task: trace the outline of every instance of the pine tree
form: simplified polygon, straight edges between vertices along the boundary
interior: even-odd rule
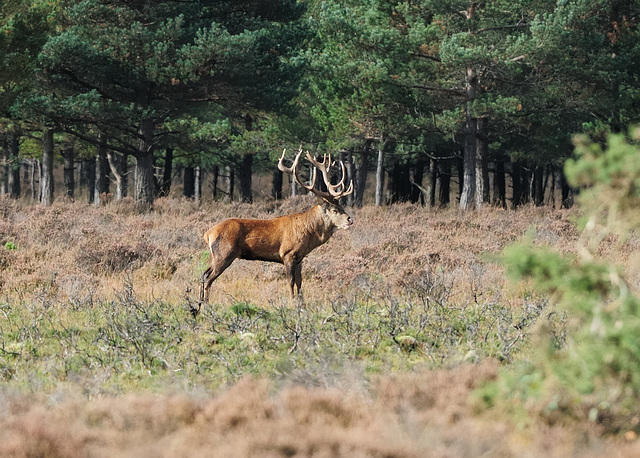
[[[296,14],[296,5],[284,0],[268,9],[251,1],[228,3],[155,2],[142,4],[120,1],[85,0],[65,8],[63,20],[64,28],[60,34],[49,38],[40,56],[44,84],[42,92],[22,104],[23,113],[46,107],[48,115],[60,129],[95,144],[103,142],[108,149],[135,157],[135,200],[145,204],[151,204],[155,196],[154,153],[168,132],[167,126],[193,112],[195,105],[216,105],[235,109],[240,106],[252,106],[261,90],[271,82],[270,78],[278,64],[278,51],[265,46],[273,43],[279,20],[287,20]]]
[[[4,185],[4,189],[12,198],[18,198],[20,194],[20,176],[19,139],[24,129],[40,130],[42,125],[23,126],[13,115],[12,108],[16,100],[32,92],[38,84],[34,76],[37,63],[37,55],[55,26],[55,17],[58,7],[57,2],[39,1],[27,2],[23,0],[4,4],[0,10],[0,77],[0,134],[6,139],[4,164],[0,164],[0,178]]]

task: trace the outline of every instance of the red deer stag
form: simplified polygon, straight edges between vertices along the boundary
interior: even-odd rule
[[[301,293],[301,265],[304,257],[317,247],[325,243],[337,229],[349,229],[354,220],[345,212],[338,199],[353,192],[353,181],[346,188],[345,183],[345,165],[341,160],[342,178],[335,186],[330,183],[331,156],[325,155],[321,163],[317,161],[307,152],[306,157],[314,166],[311,183],[315,183],[316,169],[321,172],[328,191],[319,191],[311,185],[307,185],[299,178],[297,169],[302,150],[298,152],[291,167],[284,167],[285,149],[278,163],[278,168],[284,172],[292,174],[297,183],[320,198],[320,202],[309,210],[268,220],[248,219],[228,219],[214,226],[203,235],[210,250],[212,258],[210,267],[202,275],[201,301],[207,302],[212,284],[231,264],[235,259],[258,260],[283,263],[289,283],[291,297],[294,298],[296,288],[299,297]]]

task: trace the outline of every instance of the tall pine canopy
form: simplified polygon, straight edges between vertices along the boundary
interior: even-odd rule
[[[135,158],[135,200],[149,205],[158,191],[154,169],[159,156],[187,167],[224,167],[230,182],[237,174],[243,200],[251,201],[251,172],[273,162],[268,153],[277,146],[303,143],[313,149],[343,154],[356,183],[355,203],[362,203],[368,170],[376,168],[375,203],[396,202],[424,194],[434,203],[437,181],[441,205],[447,205],[457,180],[460,208],[474,208],[489,201],[506,207],[509,184],[514,207],[534,196],[537,205],[543,202],[546,182],[562,182],[562,165],[572,153],[570,137],[581,131],[603,140],[609,131],[620,132],[639,121],[640,0],[603,0],[529,1],[411,0],[205,1],[39,0],[35,2],[5,2],[0,9],[0,59],[3,65],[0,75],[0,133],[17,145],[22,132],[57,132],[53,140],[77,138],[82,149],[91,144],[101,155]],[[9,164],[17,164],[18,148],[10,147],[0,168],[0,194],[8,191]],[[171,178],[170,167],[165,167],[164,182]]]
[[[250,1],[204,2],[145,1],[139,2],[85,0],[66,7],[60,19],[60,33],[49,38],[40,55],[42,74],[41,91],[24,101],[21,107],[22,113],[45,112],[57,129],[71,133],[82,139],[135,157],[135,201],[150,204],[154,198],[154,152],[162,143],[172,122],[194,110],[194,106],[206,104],[213,113],[216,106],[236,112],[240,107],[267,106],[278,96],[279,64],[288,42],[277,38],[288,30],[284,25],[299,15],[295,2],[285,1],[263,4]]]

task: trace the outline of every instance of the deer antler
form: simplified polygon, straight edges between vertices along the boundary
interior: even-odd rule
[[[301,147],[299,151],[299,152],[295,158],[291,167],[288,167],[284,166],[283,160],[284,160],[286,152],[286,148],[284,148],[283,151],[281,158],[279,160],[277,165],[280,170],[286,173],[291,174],[295,177],[295,170],[297,166],[302,151]]]
[[[344,183],[346,176],[346,169],[344,164],[341,160],[340,163],[342,170],[342,179],[335,185],[331,185],[329,172],[332,162],[331,155],[324,155],[322,163],[315,160],[307,150],[306,157],[314,165],[315,169],[320,170],[322,174],[329,193],[331,196],[337,199],[350,194],[353,192],[353,181],[351,181],[348,189],[345,189]],[[328,157],[328,163],[326,162]]]
[[[297,174],[297,168],[302,151],[300,147],[291,167],[285,167],[283,163],[286,151],[285,148],[277,166],[281,171],[292,174],[297,183],[302,187],[313,193],[319,197],[332,200],[336,200],[342,197],[349,195],[353,192],[353,182],[352,179],[347,189],[345,189],[344,183],[346,176],[346,169],[344,163],[340,161],[342,172],[342,179],[335,185],[331,185],[329,173],[332,162],[330,154],[327,161],[327,155],[325,154],[321,163],[314,159],[308,151],[306,153],[307,158],[314,167],[312,176],[311,185],[304,184]],[[327,192],[318,190],[313,187],[313,183],[315,183],[316,173],[317,169],[321,172],[328,191]]]

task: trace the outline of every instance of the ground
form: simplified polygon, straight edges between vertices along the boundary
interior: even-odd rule
[[[587,418],[555,419],[526,404],[515,410],[486,404],[481,390],[535,349],[537,327],[546,326],[561,332],[566,320],[555,318],[548,298],[533,294],[527,282],[510,283],[498,257],[505,246],[523,240],[567,254],[574,253],[578,236],[572,211],[529,208],[512,211],[489,208],[465,213],[454,210],[432,210],[410,205],[350,210],[356,224],[307,256],[303,266],[303,302],[290,302],[282,265],[237,260],[213,285],[211,300],[194,320],[189,311],[197,301],[199,278],[209,259],[202,235],[209,227],[227,217],[272,217],[306,209],[314,200],[303,198],[251,205],[211,203],[197,205],[185,199],[159,199],[152,212],[138,212],[132,202],[115,202],[99,209],[78,203],[57,203],[48,209],[0,199],[0,334],[0,456],[385,456],[389,457],[524,456],[636,456],[640,450],[634,435],[607,435]]]

